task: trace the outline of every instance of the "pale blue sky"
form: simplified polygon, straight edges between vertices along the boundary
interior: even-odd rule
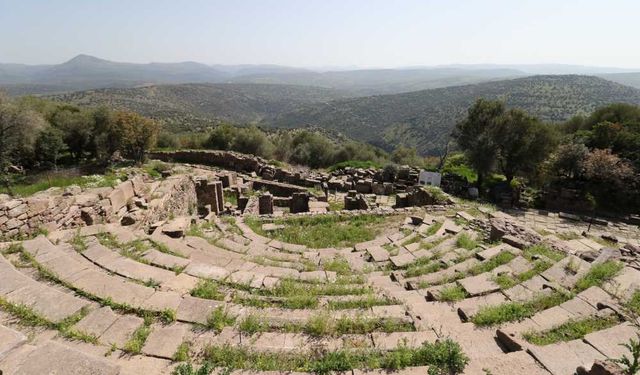
[[[461,63],[559,63],[640,68],[640,0],[322,0],[184,0],[180,1],[150,0],[0,0],[0,62],[41,63],[60,63],[80,53],[84,53],[116,61],[143,62],[197,61],[210,64],[267,63],[296,66],[339,66],[388,67]]]

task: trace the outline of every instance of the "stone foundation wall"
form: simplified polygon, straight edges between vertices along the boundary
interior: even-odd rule
[[[11,198],[5,195],[0,197],[0,236],[8,238],[30,235],[41,230],[52,231],[102,223],[120,222],[124,225],[144,226],[167,218],[172,215],[177,216],[186,215],[195,210],[197,203],[195,184],[189,176],[181,175],[171,177],[160,182],[145,183],[140,176],[136,176],[113,187],[87,188],[83,189],[77,186],[71,186],[64,189],[54,188],[39,192],[28,198]]]
[[[167,162],[187,163],[208,165],[236,171],[249,173],[253,172],[260,174],[262,169],[268,165],[267,161],[261,158],[249,155],[238,153],[231,151],[207,150],[184,150],[182,151],[166,151],[150,152],[146,155],[151,159],[155,159]]]
[[[195,183],[189,176],[181,175],[172,176],[162,181],[158,187],[151,193],[147,215],[145,215],[144,225],[149,225],[161,220],[165,220],[172,216],[177,217],[182,216],[186,216],[195,212],[197,205],[197,200]]]

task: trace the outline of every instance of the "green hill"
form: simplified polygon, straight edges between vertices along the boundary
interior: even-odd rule
[[[87,106],[105,106],[115,109],[125,109],[135,111],[147,116],[162,120],[166,123],[168,129],[175,131],[192,130],[199,130],[221,121],[237,123],[256,123],[280,114],[296,110],[305,104],[323,102],[345,97],[341,92],[324,88],[284,85],[250,84],[177,84],[175,85],[159,85],[131,88],[116,88],[82,91],[50,96],[51,99]]]
[[[576,114],[587,114],[599,106],[613,102],[640,103],[640,90],[592,76],[566,75],[531,76],[530,77],[398,94],[345,99],[324,103],[309,104],[292,112],[277,116],[270,124],[274,126],[291,127],[317,126],[341,132],[355,139],[368,142],[389,150],[400,144],[416,147],[423,154],[436,153],[442,150],[456,122],[463,118],[468,107],[478,98],[502,99],[508,106],[524,109],[546,121],[563,121]]]

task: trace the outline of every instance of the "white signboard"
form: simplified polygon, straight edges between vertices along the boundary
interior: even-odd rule
[[[441,181],[441,174],[437,172],[434,172],[422,170],[419,175],[419,183],[423,185],[428,185],[440,187]]]

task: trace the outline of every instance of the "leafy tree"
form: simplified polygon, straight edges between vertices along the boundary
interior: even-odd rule
[[[40,132],[35,144],[35,156],[41,167],[50,168],[57,168],[58,161],[61,154],[66,148],[66,145],[63,140],[63,134],[59,129],[49,126]]]
[[[155,143],[159,129],[158,125],[155,121],[132,112],[123,112],[115,113],[114,132],[117,137],[118,148],[123,154],[123,156],[130,158],[138,162],[142,162],[145,157],[145,151],[152,147]]]
[[[95,110],[92,113],[94,127],[93,128],[93,132],[89,147],[92,155],[100,160],[106,160],[116,151],[119,146],[119,142],[115,133],[115,129],[114,125],[115,121],[115,117],[114,112],[105,107],[100,107]]]
[[[0,96],[0,174],[7,182],[6,178],[9,168],[13,165],[29,166],[32,162],[33,158],[33,149],[36,137],[40,130],[46,126],[44,119],[37,113],[28,109],[20,108],[3,96]]]
[[[228,124],[223,124],[216,127],[210,134],[208,138],[204,143],[204,147],[212,149],[223,150],[231,150],[237,133],[237,128],[234,127]]]
[[[239,152],[251,154],[268,158],[271,157],[273,150],[273,144],[270,142],[265,133],[255,126],[251,126],[246,128],[236,128],[237,132],[235,137],[233,140],[231,148]]]
[[[67,146],[69,151],[73,157],[77,160],[84,157],[85,153],[91,150],[91,141],[93,132],[94,122],[90,112],[81,110],[76,107],[66,105],[60,107],[54,112],[50,121],[52,125],[62,131],[64,141]]]
[[[453,135],[459,146],[464,150],[468,160],[477,173],[477,184],[481,188],[485,177],[493,168],[496,157],[496,147],[490,130],[494,127],[497,121],[505,111],[504,104],[498,101],[493,101],[482,99],[478,99],[475,103],[468,111],[467,117],[456,125]]]
[[[417,153],[415,148],[400,146],[395,149],[391,155],[391,161],[397,164],[416,166],[422,164],[421,160]]]
[[[622,103],[616,103],[605,106],[599,108],[585,120],[584,128],[588,130],[592,128],[596,125],[605,122],[622,124],[635,123],[640,123],[640,107],[634,105]]]
[[[541,162],[545,160],[556,144],[556,140],[550,128],[541,123],[537,119],[518,109],[511,109],[498,118],[490,132],[497,151],[497,158],[500,169],[510,183],[519,172],[531,176]]]
[[[178,148],[179,144],[177,137],[175,135],[165,132],[160,132],[157,141],[156,146],[159,148],[175,149]]]
[[[547,174],[552,177],[573,178],[578,178],[584,174],[584,163],[589,151],[587,147],[584,144],[571,142],[571,143],[562,144],[552,153],[546,162],[545,167]]]
[[[602,183],[616,187],[622,187],[627,179],[631,178],[634,174],[633,166],[627,161],[619,157],[608,150],[595,149],[587,155],[584,163],[585,167],[585,176],[593,182]]]
[[[292,141],[293,151],[291,157],[291,162],[307,165],[313,168],[317,168],[334,164],[334,153],[335,145],[327,138],[318,133],[307,131],[301,131],[295,135]]]

